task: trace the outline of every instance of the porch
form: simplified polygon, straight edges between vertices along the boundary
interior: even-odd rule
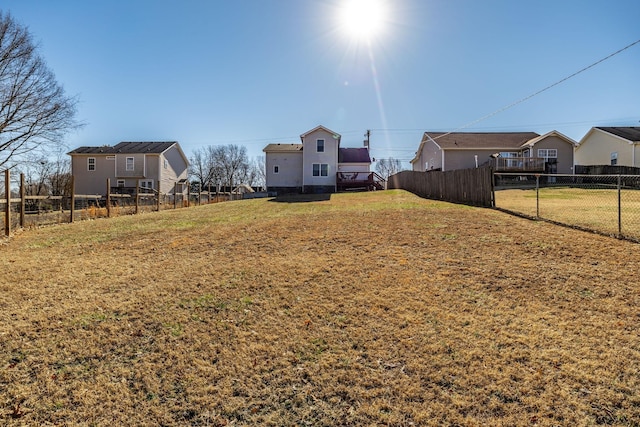
[[[365,191],[381,190],[385,189],[385,180],[378,174],[374,172],[354,172],[342,171],[337,173],[337,177],[336,181],[337,185],[337,191]]]
[[[545,172],[545,165],[546,159],[538,157],[496,157],[491,159],[491,164],[496,172]]]

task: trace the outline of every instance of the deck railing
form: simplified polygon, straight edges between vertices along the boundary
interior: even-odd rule
[[[494,167],[496,171],[507,172],[518,172],[522,171],[533,172],[544,172],[546,159],[538,157],[498,157],[493,159],[495,162]]]
[[[378,189],[383,189],[385,180],[382,176],[374,172],[364,171],[342,171],[337,173],[337,182],[338,190],[362,188],[365,188],[369,190]]]

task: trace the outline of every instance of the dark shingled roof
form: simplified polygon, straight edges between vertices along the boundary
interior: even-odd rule
[[[598,127],[596,128],[612,134],[633,142],[640,142],[640,127]]]
[[[435,140],[438,145],[444,149],[468,149],[513,148],[518,148],[530,140],[541,135],[533,132],[495,133],[483,133],[461,132],[446,133],[442,132],[425,132],[424,141],[428,136]]]
[[[89,147],[87,146],[80,147],[68,153],[69,154],[117,154],[121,153],[136,154],[153,153],[158,154],[162,153],[178,142],[172,141],[174,142],[121,142],[114,146]]]
[[[340,148],[338,153],[339,157],[338,163],[372,163],[369,155],[369,150],[366,148]]]

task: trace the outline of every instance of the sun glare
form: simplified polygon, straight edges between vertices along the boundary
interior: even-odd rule
[[[383,29],[387,12],[383,0],[345,0],[341,10],[340,18],[343,31],[352,38],[369,40],[374,37],[380,34]]]

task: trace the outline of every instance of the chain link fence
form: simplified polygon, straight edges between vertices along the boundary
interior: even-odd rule
[[[634,241],[640,241],[640,175],[570,175],[494,173],[494,199],[496,208],[538,219],[542,219]]]

